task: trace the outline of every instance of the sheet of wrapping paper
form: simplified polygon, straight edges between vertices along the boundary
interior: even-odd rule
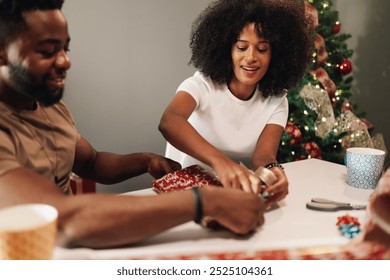
[[[153,181],[152,184],[153,190],[159,193],[167,193],[175,191],[181,191],[190,189],[194,187],[199,187],[201,188],[211,186],[222,186],[219,180],[209,173],[202,167],[198,165],[193,165],[180,170],[178,170],[167,174],[161,178]],[[203,218],[201,223],[204,227],[217,230],[223,228],[222,226],[211,217],[207,216]]]
[[[160,193],[166,193],[174,191],[185,190],[190,189],[196,186],[201,187],[206,187],[211,185],[218,186],[222,186],[219,180],[205,170],[205,169],[198,165],[193,165],[188,167],[181,170],[175,171],[167,174],[161,178],[153,181],[152,184],[154,190]]]
[[[343,143],[342,143],[345,148],[346,149],[350,147],[363,147],[374,148],[374,145],[366,125],[357,117],[350,111],[343,112],[336,120],[335,127],[337,133],[341,133],[348,132],[342,139]]]
[[[300,95],[303,99],[305,103],[308,107],[316,112],[318,116],[315,123],[316,127],[316,136],[323,138],[330,132],[333,127],[335,123],[335,119],[333,109],[327,92],[315,86],[311,85],[307,85],[302,88]]]
[[[238,260],[389,260],[389,251],[383,246],[375,242],[361,242],[359,243],[336,247],[327,246],[306,248],[300,248],[285,250],[254,251],[250,252],[227,252],[179,255],[155,255],[144,258],[140,257],[134,259],[151,259],[174,260]]]
[[[168,193],[174,191],[181,191],[190,189],[194,187],[202,187],[215,186],[222,187],[221,183],[216,177],[211,174],[205,169],[198,165],[193,165],[186,168],[166,174],[166,175],[159,179],[154,180],[152,183],[153,190],[159,193]],[[277,179],[273,172],[265,168],[260,166],[256,171],[252,172],[260,178],[263,183],[270,185],[276,181]],[[206,227],[212,229],[218,230],[224,228],[211,217],[204,217],[201,224]]]

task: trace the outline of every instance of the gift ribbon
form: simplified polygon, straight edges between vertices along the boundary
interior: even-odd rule
[[[336,224],[337,225],[339,230],[344,237],[351,239],[361,232],[360,225],[360,221],[359,223],[358,218],[351,216],[348,214],[344,215],[337,218],[338,220]]]
[[[305,10],[306,16],[309,22],[315,27],[317,27],[319,24],[318,16],[318,12],[311,4],[306,1],[305,2]]]
[[[317,61],[318,65],[322,65],[327,61],[328,57],[328,52],[326,51],[325,42],[324,38],[321,35],[317,34],[315,41],[314,39],[314,44],[317,51]]]
[[[327,92],[329,96],[335,96],[335,94],[337,90],[336,84],[331,80],[328,74],[324,68],[320,67],[318,68],[309,72],[321,83],[321,84]]]
[[[329,96],[334,96],[336,92],[337,88],[334,82],[330,78],[327,72],[321,67],[318,68],[309,72],[313,75],[313,76],[317,78],[325,90],[328,92]],[[326,51],[325,42],[324,38],[320,35],[318,33],[315,39],[314,43],[316,51],[318,65],[322,65],[325,64],[328,58],[328,52]],[[318,12],[311,4],[305,1],[305,10],[306,16],[310,24],[315,28],[319,25],[319,21]]]

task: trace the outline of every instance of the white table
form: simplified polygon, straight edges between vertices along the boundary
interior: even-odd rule
[[[329,212],[312,211],[306,208],[306,203],[314,197],[319,197],[356,204],[367,204],[369,196],[372,191],[350,187],[346,182],[346,166],[314,159],[284,164],[285,171],[289,180],[289,194],[285,200],[278,203],[278,207],[265,214],[266,223],[254,234],[246,237],[238,237],[226,231],[210,231],[190,222],[174,228],[147,240],[137,245],[125,248],[98,250],[83,248],[70,249],[56,248],[54,258],[59,259],[119,259],[142,258],[150,259],[159,258],[177,258],[174,256],[197,254],[227,252],[248,252],[274,250],[280,250],[321,246],[338,246],[347,244],[350,240],[341,235],[336,225],[338,217],[347,213],[358,218],[362,224],[365,219],[365,210],[360,210]],[[132,195],[155,195],[152,189],[128,193]]]

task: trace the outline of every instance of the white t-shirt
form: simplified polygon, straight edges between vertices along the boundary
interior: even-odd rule
[[[278,97],[273,96],[266,98],[262,97],[258,89],[250,100],[244,101],[237,98],[231,93],[226,84],[221,85],[214,82],[210,78],[205,76],[198,71],[193,76],[185,80],[178,88],[177,92],[184,91],[190,94],[195,100],[197,105],[189,120],[192,126],[212,145],[234,160],[243,162],[250,167],[250,160],[255,150],[260,135],[267,124],[275,124],[285,127],[288,116],[288,103],[286,95]],[[185,167],[195,164],[199,164],[206,167],[203,163],[178,150],[168,143],[166,150],[166,157],[173,159],[179,162]]]

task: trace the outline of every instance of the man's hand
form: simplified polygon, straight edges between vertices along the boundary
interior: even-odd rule
[[[181,169],[181,165],[177,162],[168,158],[155,154],[150,153],[152,154],[148,154],[150,158],[149,160],[148,169],[148,173],[152,176],[157,179],[160,178],[166,174]]]
[[[201,193],[205,216],[209,216],[216,220],[221,225],[235,233],[240,235],[247,234],[251,232],[264,223],[264,217],[265,205],[263,199],[252,193],[248,193],[238,189],[233,189],[213,187],[201,188]]]

